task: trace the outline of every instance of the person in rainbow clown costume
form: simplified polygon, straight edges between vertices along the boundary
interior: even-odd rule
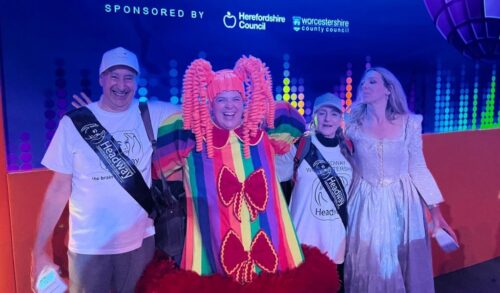
[[[159,169],[167,176],[181,169],[186,193],[187,226],[186,237],[180,271],[170,275],[159,262],[150,264],[139,286],[141,291],[170,290],[188,286],[208,291],[216,289],[209,284],[211,280],[218,280],[218,289],[270,289],[274,286],[298,290],[318,289],[331,292],[339,288],[335,265],[327,257],[315,251],[315,259],[309,258],[309,248],[304,247],[304,253],[298,241],[276,174],[274,155],[286,153],[305,130],[305,122],[302,116],[287,103],[274,101],[272,93],[272,83],[269,70],[259,58],[242,56],[237,62],[233,70],[225,69],[213,73],[210,62],[203,59],[194,60],[186,71],[183,83],[183,105],[182,112],[167,118],[160,127],[158,134]],[[180,277],[183,271],[192,271],[203,277],[187,274],[190,279]],[[317,271],[304,273],[311,268]],[[304,254],[308,260],[304,265]]]

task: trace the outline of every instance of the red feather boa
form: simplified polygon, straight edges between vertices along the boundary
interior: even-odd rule
[[[305,261],[300,266],[295,269],[286,272],[275,274],[261,273],[252,283],[245,285],[241,285],[227,277],[217,274],[209,276],[200,276],[193,272],[181,270],[174,267],[173,261],[159,254],[156,255],[154,260],[149,264],[137,286],[137,292],[147,292],[149,293],[160,292],[261,292],[337,292],[339,288],[339,279],[335,264],[325,255],[316,248],[302,245]]]

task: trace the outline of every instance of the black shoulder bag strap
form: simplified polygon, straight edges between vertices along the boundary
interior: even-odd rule
[[[156,149],[157,145],[157,141],[154,137],[153,129],[149,112],[149,108],[147,102],[140,102],[139,105],[140,110],[142,119],[149,139],[152,145],[153,151],[153,159],[158,165],[160,161],[157,154]],[[153,168],[159,173],[161,182],[161,188],[164,194],[168,195],[162,198],[168,206],[172,206],[174,202],[178,201],[176,197],[172,193],[170,189],[166,179],[163,173],[160,168],[155,168],[156,164],[153,164]],[[159,205],[162,205],[161,201],[156,203]]]
[[[82,107],[71,111],[67,114],[71,119],[81,136],[95,152],[109,171],[123,188],[133,197],[150,216],[155,209],[153,200],[150,194],[150,190],[143,178],[141,173],[130,159],[122,151],[118,143],[113,137],[100,123],[91,111],[86,107]]]
[[[326,192],[335,206],[345,228],[347,229],[348,218],[346,204],[347,206],[347,196],[343,185],[340,178],[336,173],[334,169],[324,158],[321,153],[311,141],[309,151],[305,157],[305,159],[313,169]]]

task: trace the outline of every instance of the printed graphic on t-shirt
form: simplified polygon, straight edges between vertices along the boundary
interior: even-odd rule
[[[112,135],[117,142],[120,148],[125,155],[133,162],[135,166],[139,166],[143,159],[143,146],[138,138],[136,134],[133,130],[125,130],[112,133]],[[100,166],[102,170],[108,174],[105,176],[93,176],[92,178],[95,180],[106,180],[114,178],[110,173],[103,162],[100,160]]]
[[[312,195],[310,198],[310,210],[313,216],[319,220],[326,221],[330,221],[341,220],[334,204],[326,192],[316,175],[312,183]],[[347,191],[348,184],[350,180],[351,172],[351,167],[344,161],[329,161],[330,165],[334,168],[336,173],[339,177],[344,187]],[[309,172],[314,172],[309,166],[307,170]]]

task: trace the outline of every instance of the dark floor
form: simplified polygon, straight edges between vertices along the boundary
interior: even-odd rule
[[[500,257],[463,269],[450,273],[435,278],[435,289],[436,293],[462,293],[460,292],[469,293],[500,293]]]

